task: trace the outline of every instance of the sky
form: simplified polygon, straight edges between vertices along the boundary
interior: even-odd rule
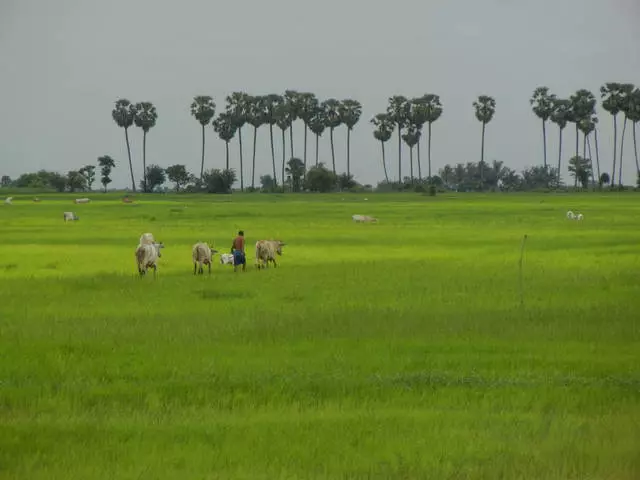
[[[499,160],[517,171],[542,162],[542,129],[528,102],[535,87],[545,85],[559,96],[568,96],[582,87],[591,90],[600,101],[599,86],[610,81],[640,83],[640,2],[634,0],[400,0],[379,3],[362,0],[273,0],[267,1],[169,0],[0,0],[0,174],[13,177],[42,168],[64,172],[95,163],[102,154],[116,159],[112,188],[130,185],[124,132],[112,120],[111,111],[117,98],[154,102],[160,118],[147,137],[147,164],[185,164],[190,171],[199,172],[201,153],[201,128],[188,110],[194,95],[212,95],[220,113],[224,108],[225,97],[235,90],[253,94],[282,93],[287,89],[314,92],[320,100],[354,98],[363,104],[363,114],[352,135],[352,172],[361,183],[374,183],[383,178],[380,145],[373,137],[370,118],[386,109],[388,98],[397,94],[411,97],[431,93],[439,94],[445,111],[433,128],[432,164],[435,172],[445,164],[480,160],[481,124],[475,119],[472,103],[482,93],[496,98],[496,114],[486,131],[486,160]],[[598,105],[601,171],[611,171],[613,148],[612,118]],[[258,131],[256,180],[272,168],[267,127]],[[209,126],[205,168],[224,167],[224,144]],[[142,131],[133,127],[130,135],[136,180],[142,173]],[[625,183],[635,183],[633,147],[628,127],[623,170]],[[346,171],[346,127],[335,130],[337,170]],[[250,177],[253,131],[243,129],[245,179]],[[548,161],[557,162],[558,130],[554,125],[548,128]],[[397,143],[394,135],[386,149],[390,175],[397,176]],[[303,156],[303,124],[294,123],[295,156]],[[332,164],[328,132],[319,144],[321,161]],[[575,141],[571,127],[565,129],[565,166]],[[231,162],[238,169],[238,144],[231,144]],[[403,150],[403,175],[409,171],[408,149]],[[423,168],[426,172],[426,134],[422,139]],[[276,158],[281,159],[280,135],[276,137]],[[313,161],[314,141],[309,137],[309,161]]]

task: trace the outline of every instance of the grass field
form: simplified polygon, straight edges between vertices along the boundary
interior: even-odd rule
[[[634,194],[542,195],[367,195],[295,196],[261,195],[203,196],[150,196],[126,206],[116,196],[93,194],[91,205],[72,205],[72,196],[42,196],[42,204],[15,195],[13,206],[0,206],[0,478],[24,479],[274,479],[394,478],[415,479],[640,479],[640,197]],[[245,274],[215,263],[211,276],[192,275],[191,244],[210,240],[226,252],[237,229],[244,229],[249,247],[262,237],[287,241],[277,269],[255,271],[251,247]],[[133,253],[141,233],[149,231],[165,244],[156,279],[138,279]],[[523,234],[528,234],[524,257],[522,305],[519,288],[518,262]],[[378,216],[380,224],[353,224],[354,213]],[[62,211],[75,210],[81,221],[64,225]],[[567,209],[585,213],[583,223],[565,219]]]

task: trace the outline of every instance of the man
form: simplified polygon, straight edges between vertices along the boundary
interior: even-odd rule
[[[237,266],[242,264],[242,270],[245,271],[246,267],[245,244],[244,233],[242,230],[238,232],[238,236],[234,239],[232,244],[231,251],[234,257],[234,272],[237,271]]]

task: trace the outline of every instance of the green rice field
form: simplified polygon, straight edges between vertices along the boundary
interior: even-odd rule
[[[13,479],[588,479],[640,479],[640,196],[634,193],[544,194],[443,194],[433,197],[417,194],[247,195],[139,195],[131,205],[112,194],[89,193],[91,204],[73,205],[73,195],[14,196],[13,205],[0,205],[0,478]],[[210,275],[193,275],[191,245],[206,240],[227,253],[238,230],[244,229],[248,245],[246,273],[215,261]],[[146,231],[165,244],[156,276],[138,277],[134,256],[140,235]],[[256,270],[253,246],[258,239],[278,239],[287,243],[275,269]],[[355,224],[353,213],[378,217],[378,224]],[[75,211],[80,221],[63,223],[62,211]],[[567,220],[567,209],[585,214],[582,222]]]

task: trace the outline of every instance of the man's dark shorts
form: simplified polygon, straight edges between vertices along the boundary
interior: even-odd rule
[[[233,252],[234,260],[234,266],[241,265],[245,265],[246,263],[246,258],[244,252],[236,250]]]

